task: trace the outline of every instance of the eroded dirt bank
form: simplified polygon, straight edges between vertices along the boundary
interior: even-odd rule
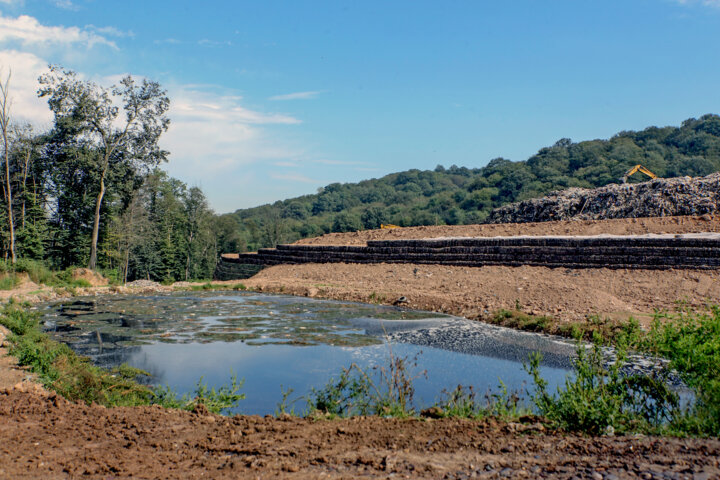
[[[40,395],[8,390],[0,391],[0,478],[312,478],[607,478],[719,478],[720,441],[642,437],[604,437],[588,439],[574,435],[547,432],[532,418],[524,424],[502,424],[491,420],[480,422],[453,420],[358,418],[322,422],[290,417],[278,419],[249,416],[228,418],[207,414],[163,410],[159,408],[105,408],[72,404],[52,394]]]

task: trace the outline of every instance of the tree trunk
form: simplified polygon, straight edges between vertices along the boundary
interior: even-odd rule
[[[104,182],[105,170],[101,176],[100,185],[100,191],[97,198],[96,203],[93,228],[91,240],[91,247],[90,258],[88,267],[91,271],[96,269],[97,255],[97,247],[99,232],[100,214],[101,206],[105,190],[105,184]]]
[[[15,248],[15,240],[12,205],[12,197],[9,166],[9,155],[8,132],[10,122],[9,88],[10,74],[8,74],[7,80],[0,85],[0,125],[2,128],[2,133],[4,150],[5,172],[6,180],[5,191],[5,197],[7,201],[7,206],[9,233],[11,261],[14,265],[16,261]]]
[[[10,237],[10,251],[12,264],[16,264],[15,245],[15,239],[13,218],[12,205],[12,196],[10,180],[9,163],[9,151],[7,135],[7,129],[3,127],[3,135],[5,164],[7,205],[8,209],[8,221]]]
[[[123,275],[123,284],[127,284],[127,275],[129,267],[129,246],[126,251],[125,260],[124,270]]]

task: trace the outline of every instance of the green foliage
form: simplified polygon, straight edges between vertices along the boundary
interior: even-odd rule
[[[43,262],[28,258],[20,258],[14,266],[15,272],[25,272],[34,283],[48,285],[53,285],[57,283],[57,277]]]
[[[203,381],[202,376],[196,385],[195,389],[191,394],[187,394],[180,396],[168,386],[159,386],[154,388],[153,393],[152,403],[160,405],[167,408],[173,408],[193,411],[200,405],[204,405],[207,410],[214,413],[222,413],[230,409],[236,408],[241,400],[245,399],[245,394],[239,392],[243,385],[243,380],[238,381],[237,376],[231,373],[231,384],[222,386],[218,389],[208,387]]]
[[[644,350],[669,359],[671,368],[676,370],[688,386],[693,389],[696,399],[693,411],[682,420],[683,426],[689,433],[720,436],[720,306],[713,305],[703,312],[695,312],[687,309],[674,313],[660,313],[656,314],[652,327],[642,346]]]
[[[20,284],[20,278],[16,274],[12,273],[7,273],[0,275],[0,290],[13,290],[16,286]]]
[[[0,312],[0,323],[7,327],[13,334],[9,339],[11,344],[10,353],[18,359],[19,364],[27,366],[40,377],[45,386],[54,390],[70,400],[77,401],[94,402],[108,406],[148,404],[152,396],[150,390],[135,381],[136,376],[145,372],[125,366],[109,371],[91,365],[88,359],[76,355],[67,345],[53,341],[39,329],[39,315],[16,304],[7,304]]]
[[[492,323],[499,324],[510,328],[514,328],[522,330],[537,332],[544,332],[548,330],[552,324],[552,318],[545,316],[528,315],[518,310],[510,310],[500,309],[492,318]]]
[[[435,404],[433,413],[438,416],[447,417],[471,418],[476,419],[493,416],[505,419],[515,419],[522,415],[530,413],[530,409],[521,405],[519,396],[515,393],[509,393],[505,384],[500,380],[498,391],[485,393],[485,402],[481,403],[477,398],[477,394],[472,387],[464,387],[460,385],[451,391],[443,391],[440,399]]]
[[[388,366],[376,366],[366,371],[353,362],[349,368],[344,368],[339,378],[330,380],[327,385],[320,390],[312,389],[307,399],[309,410],[328,416],[378,415],[404,417],[416,414],[413,403],[414,391],[413,381],[420,376],[424,376],[427,372],[413,373],[417,366],[417,358],[395,357],[390,349]]]
[[[295,410],[294,404],[298,402],[303,397],[300,397],[290,400],[290,397],[293,393],[295,389],[289,388],[286,390],[281,386],[281,391],[282,399],[277,405],[275,413],[276,416],[289,415],[295,416],[298,414]]]
[[[649,128],[636,132],[622,132],[607,140],[597,140],[574,143],[568,139],[562,139],[550,147],[544,148],[525,161],[515,162],[502,158],[493,159],[483,168],[446,167],[439,166],[433,171],[410,170],[356,183],[328,185],[317,193],[235,212],[240,236],[249,250],[327,233],[377,228],[384,222],[402,226],[473,223],[482,222],[491,210],[504,204],[541,196],[553,191],[573,187],[596,187],[618,182],[627,170],[638,163],[647,167],[661,177],[705,175],[720,170],[720,115],[706,115],[698,119],[688,119],[679,127]],[[635,182],[645,180],[638,176],[629,180]]]
[[[541,355],[537,353],[531,356],[525,367],[533,378],[535,389],[532,399],[540,413],[563,428],[595,435],[604,433],[636,431],[658,431],[674,419],[678,412],[678,396],[668,388],[664,378],[645,375],[625,375],[620,372],[625,360],[625,351],[622,345],[616,349],[616,361],[607,366],[602,352],[600,336],[596,337],[589,351],[584,344],[578,343],[577,358],[574,362],[575,378],[568,378],[563,389],[559,388],[556,396],[547,392],[547,382],[541,377],[539,368]]]

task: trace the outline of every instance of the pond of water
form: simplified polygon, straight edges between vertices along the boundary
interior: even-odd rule
[[[452,390],[458,385],[471,386],[481,393],[496,389],[502,380],[510,391],[527,392],[529,379],[521,365],[532,351],[543,353],[542,373],[552,388],[564,380],[570,369],[574,346],[559,339],[516,331],[455,317],[385,306],[246,292],[179,292],[147,296],[110,296],[75,298],[39,307],[49,334],[99,365],[109,367],[126,363],[151,373],[151,383],[168,385],[180,393],[192,391],[200,377],[211,387],[228,383],[232,372],[245,381],[243,391],[247,396],[238,411],[247,414],[272,414],[283,397],[281,389],[294,389],[291,398],[303,397],[312,387],[320,388],[353,362],[364,368],[386,365],[390,354],[417,359],[415,373],[428,372],[415,381],[417,405],[428,406],[438,399],[443,389]],[[301,399],[294,407],[301,412],[306,405]]]

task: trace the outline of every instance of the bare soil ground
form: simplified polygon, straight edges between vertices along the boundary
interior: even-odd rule
[[[9,478],[420,478],[620,478],[707,479],[720,478],[720,440],[640,437],[585,437],[546,430],[535,417],[523,423],[454,420],[359,418],[344,420],[321,420],[240,416],[228,419],[200,411],[193,413],[146,407],[108,409],[71,403],[26,381],[27,372],[18,369],[0,352],[0,398],[0,479]],[[391,303],[400,296],[407,296],[410,307],[448,312],[479,319],[498,309],[519,306],[528,313],[549,314],[564,321],[594,314],[647,318],[654,308],[673,308],[675,300],[684,300],[695,306],[720,301],[720,271],[571,270],[528,267],[445,267],[441,266],[328,264],[275,266],[242,283],[251,288],[319,297]],[[495,235],[688,233],[720,230],[718,218],[668,218],[447,227],[422,227],[329,235],[300,242],[322,244],[363,244],[370,239]],[[81,293],[131,293],[127,289],[101,287]],[[25,294],[32,300],[36,292],[26,289]]]
[[[489,266],[485,267],[457,267],[434,265],[388,264],[304,264],[274,266],[243,282],[249,288],[317,297],[368,302],[392,303],[403,295],[408,300],[407,307],[450,313],[474,319],[488,318],[500,309],[520,309],[526,313],[549,316],[560,322],[579,321],[590,315],[622,319],[632,316],[647,326],[655,309],[674,310],[678,301],[697,307],[720,302],[720,270],[673,270],[579,269]],[[422,227],[365,231],[342,234],[331,234],[297,242],[302,244],[363,245],[369,240],[403,239],[472,236],[545,235],[576,235],[720,232],[720,219],[706,216],[547,222],[541,223]]]
[[[492,421],[361,418],[313,421],[309,419],[244,416],[225,418],[202,411],[194,413],[147,407],[106,409],[101,407],[72,404],[53,394],[29,394],[16,389],[0,392],[0,478],[154,478],[216,478],[545,478],[719,478],[720,441],[642,437],[603,437],[591,439],[547,430],[532,417],[525,424]]]

